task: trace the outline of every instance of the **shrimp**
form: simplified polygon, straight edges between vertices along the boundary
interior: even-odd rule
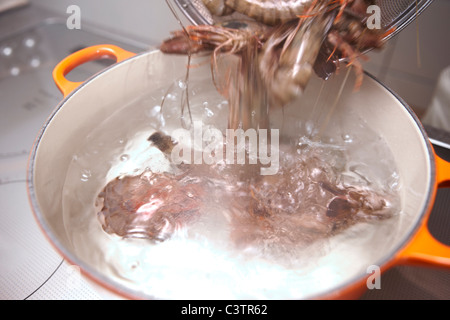
[[[252,39],[256,39],[260,42],[264,41],[268,27],[256,22],[248,21],[240,21],[232,20],[216,25],[208,25],[190,26],[186,27],[186,31],[178,31],[172,32],[172,37],[164,41],[160,46],[160,50],[165,53],[172,53],[181,54],[196,53],[204,51],[213,50],[214,60],[220,52],[226,52],[230,54],[238,53],[249,45],[249,43]]]
[[[178,31],[173,33],[173,37],[163,42],[159,49],[165,53],[189,54],[212,50],[211,61],[211,71],[214,83],[219,92],[229,100],[230,108],[228,123],[229,129],[245,128],[265,128],[268,124],[265,108],[259,106],[265,104],[265,98],[263,94],[258,94],[264,91],[258,66],[252,63],[258,59],[259,51],[268,34],[269,27],[260,23],[244,20],[231,20],[218,25],[187,26],[186,31]],[[219,84],[216,80],[215,74],[219,74],[218,60],[220,55],[234,55],[239,58],[237,65],[237,72],[232,72],[228,70],[225,76],[225,83]]]
[[[203,189],[200,184],[185,182],[178,176],[162,173],[154,173],[149,170],[140,175],[134,176],[121,176],[109,182],[99,194],[97,200],[98,218],[105,232],[127,238],[135,238],[148,239],[158,242],[163,241],[171,237],[173,233],[194,221],[199,214],[202,202]]]
[[[228,7],[249,17],[269,25],[274,25],[285,22],[297,17],[305,14],[310,8],[314,7],[317,3],[330,5],[333,8],[339,7],[339,12],[335,20],[339,20],[346,8],[356,0],[275,0],[226,0],[224,1],[212,1],[213,2],[222,2],[225,6],[222,5],[223,9]],[[205,0],[204,3],[211,1]]]
[[[302,15],[318,1],[316,0],[202,0],[203,3],[213,16],[224,16],[229,15],[234,12],[238,12],[246,16],[268,25],[276,25],[280,23],[286,22],[297,17],[297,16]],[[321,1],[324,3],[331,3],[335,4],[339,3],[341,6],[339,18],[347,5],[354,0]]]
[[[387,191],[367,186],[363,183],[345,184],[336,177],[330,165],[317,150],[310,149],[309,152],[296,156],[296,160],[291,165],[283,166],[283,170],[276,176],[266,176],[257,180],[253,180],[251,185],[245,186],[246,190],[238,193],[232,207],[230,221],[231,227],[230,238],[239,248],[254,248],[282,250],[307,246],[320,239],[325,239],[336,235],[354,225],[360,223],[370,223],[389,219],[395,215],[396,199]]]
[[[292,101],[304,91],[314,71],[317,75],[325,79],[340,67],[340,62],[345,60],[349,66],[353,66],[356,76],[355,90],[360,87],[363,79],[363,69],[360,61],[365,58],[362,52],[374,48],[382,48],[385,30],[369,30],[365,25],[367,7],[375,0],[300,0],[296,1],[280,0],[225,0],[224,4],[259,21],[228,21],[219,25],[195,26],[186,27],[185,32],[175,32],[174,37],[161,44],[161,51],[168,53],[183,53],[188,54],[212,50],[212,69],[217,72],[217,57],[222,54],[231,54],[239,56],[242,80],[252,82],[247,85],[250,89],[255,83],[258,89],[253,90],[255,102],[269,103],[271,107],[283,107]],[[236,110],[248,108],[241,103],[252,103],[251,98],[232,97],[239,104],[232,112],[236,116]],[[240,95],[243,91],[239,88],[228,88],[229,93]]]
[[[394,30],[374,29],[369,29],[364,25],[366,9],[368,5],[374,2],[373,0],[356,0],[347,8],[349,9],[341,13],[339,10],[338,16],[342,14],[343,19],[335,19],[333,26],[328,33],[325,41],[321,50],[327,50],[332,52],[326,59],[338,63],[340,59],[346,59],[349,66],[353,66],[356,74],[355,90],[359,89],[363,80],[363,68],[360,60],[367,60],[367,57],[362,53],[371,49],[381,49],[384,44],[383,39]],[[316,65],[322,62],[317,59]]]
[[[254,19],[268,25],[274,25],[291,20],[304,13],[318,0],[225,0],[226,5],[234,10]]]
[[[230,7],[226,5],[225,0],[202,0],[203,3],[210,12],[213,15],[220,16],[224,16],[232,13],[234,11]]]
[[[259,65],[266,87],[270,94],[272,103],[274,105],[284,106],[302,93],[306,86],[314,70],[314,66],[319,51],[334,20],[334,15],[330,14],[318,15],[303,20],[293,20],[278,27],[264,45]],[[292,35],[292,40],[288,39]]]

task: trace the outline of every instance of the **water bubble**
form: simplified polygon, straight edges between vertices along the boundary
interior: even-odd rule
[[[127,154],[122,154],[120,157],[120,161],[124,162],[128,160],[129,160],[130,156]]]
[[[13,51],[14,50],[10,47],[8,46],[6,46],[2,48],[1,51],[2,55],[7,56],[7,57],[12,55]]]
[[[221,102],[217,105],[217,107],[220,111],[221,110],[225,108],[226,110],[228,107],[228,102],[229,101],[225,100]]]
[[[147,117],[152,118],[154,118],[160,115],[161,111],[161,107],[160,105],[156,105],[152,107],[147,109],[145,113],[146,113]]]
[[[344,141],[344,142],[348,143],[352,143],[353,141],[353,139],[351,135],[347,134],[342,134],[342,136],[341,136]]]
[[[165,96],[165,100],[176,101],[177,99],[176,95],[169,93]]]
[[[210,109],[206,107],[205,106],[204,111],[205,115],[209,118],[213,117],[214,116],[214,112]]]
[[[140,262],[138,261],[132,261],[129,266],[130,270],[135,270],[139,268],[140,266]]]
[[[13,66],[10,70],[10,74],[13,76],[18,76],[20,73],[20,68],[16,66]]]
[[[178,81],[178,86],[179,88],[184,90],[184,88],[185,90],[187,86],[185,82],[181,80]]]
[[[186,119],[186,118],[183,114],[180,118],[182,128],[187,129],[185,130],[190,130],[191,128],[191,123],[190,119]]]
[[[396,190],[399,186],[399,176],[397,172],[393,172],[387,182],[387,187],[388,185],[389,190]]]
[[[81,177],[81,181],[85,182],[89,180],[92,175],[90,171],[91,170],[84,169],[83,171],[82,169]]]
[[[162,114],[158,117],[158,121],[161,127],[164,127],[166,124],[166,120]]]
[[[23,43],[25,46],[25,47],[29,48],[33,48],[35,46],[36,42],[36,40],[35,39],[31,37],[28,37],[24,39]]]
[[[36,68],[40,66],[41,65],[41,61],[39,57],[35,57],[31,59],[30,62],[30,66],[34,68]]]
[[[323,172],[323,170],[319,168],[313,168],[311,171],[311,177],[315,178],[316,179],[321,176],[321,175]]]
[[[305,124],[306,133],[309,135],[312,135],[314,131],[315,127],[314,123],[311,121],[307,121]]]
[[[298,193],[302,191],[303,189],[304,191],[305,186],[304,182],[302,180],[298,180],[297,182],[296,180],[296,187],[295,192]]]

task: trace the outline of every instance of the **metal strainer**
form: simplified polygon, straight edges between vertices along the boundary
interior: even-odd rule
[[[396,35],[407,26],[424,10],[431,4],[432,0],[375,0],[376,5],[380,6],[381,12],[381,22],[383,27],[387,29],[395,28],[395,31],[387,36],[384,40],[387,40]],[[192,23],[197,25],[204,24],[214,24],[214,18],[205,6],[201,0],[172,0],[177,4],[180,9],[190,21]]]

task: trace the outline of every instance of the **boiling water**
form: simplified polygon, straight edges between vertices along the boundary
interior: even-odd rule
[[[243,175],[251,166],[221,164],[176,167],[162,151],[147,140],[150,135],[157,131],[169,133],[180,126],[180,105],[182,82],[176,82],[172,91],[168,94],[161,111],[161,99],[167,92],[163,87],[138,98],[106,119],[86,137],[83,147],[76,151],[66,177],[63,200],[64,222],[75,251],[80,258],[119,284],[137,292],[160,298],[219,299],[238,298],[300,298],[326,291],[329,287],[341,284],[356,274],[365,273],[367,267],[379,258],[378,254],[391,244],[389,235],[394,233],[400,212],[398,192],[399,180],[390,151],[381,138],[367,127],[361,119],[352,132],[341,132],[337,135],[313,138],[315,125],[288,117],[289,110],[277,117],[281,120],[280,143],[280,167],[276,176]],[[176,174],[180,171],[204,191],[195,219],[187,222],[163,239],[126,238],[104,231],[99,216],[98,195],[105,185],[119,176],[136,176],[150,172],[169,175]],[[342,224],[327,217],[327,208],[334,197],[347,196],[346,185],[384,197],[385,207],[381,215],[359,211],[352,221]],[[221,130],[226,126],[227,104],[220,96],[203,101],[200,95],[192,94],[191,104],[194,118],[201,120],[205,126],[215,126]],[[276,115],[271,119],[277,123]]]

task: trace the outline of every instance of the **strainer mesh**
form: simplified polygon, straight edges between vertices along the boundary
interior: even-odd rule
[[[408,25],[427,7],[431,4],[432,0],[376,0],[375,3],[380,7],[381,11],[381,20],[383,27],[390,28],[396,27],[395,32],[389,36],[389,38],[395,35],[402,30]]]
[[[394,27],[396,28],[395,32],[389,35],[389,38],[393,36],[402,30],[422,12],[433,0],[375,0],[375,4],[379,6],[381,10],[381,22],[383,27],[390,28]],[[190,21],[195,24],[212,24],[214,21],[213,17],[203,4],[202,0],[173,0]]]
[[[416,0],[379,0],[375,3],[380,7],[382,16],[382,26],[389,26],[393,24],[403,16],[403,15],[411,10],[415,10],[416,4]]]

